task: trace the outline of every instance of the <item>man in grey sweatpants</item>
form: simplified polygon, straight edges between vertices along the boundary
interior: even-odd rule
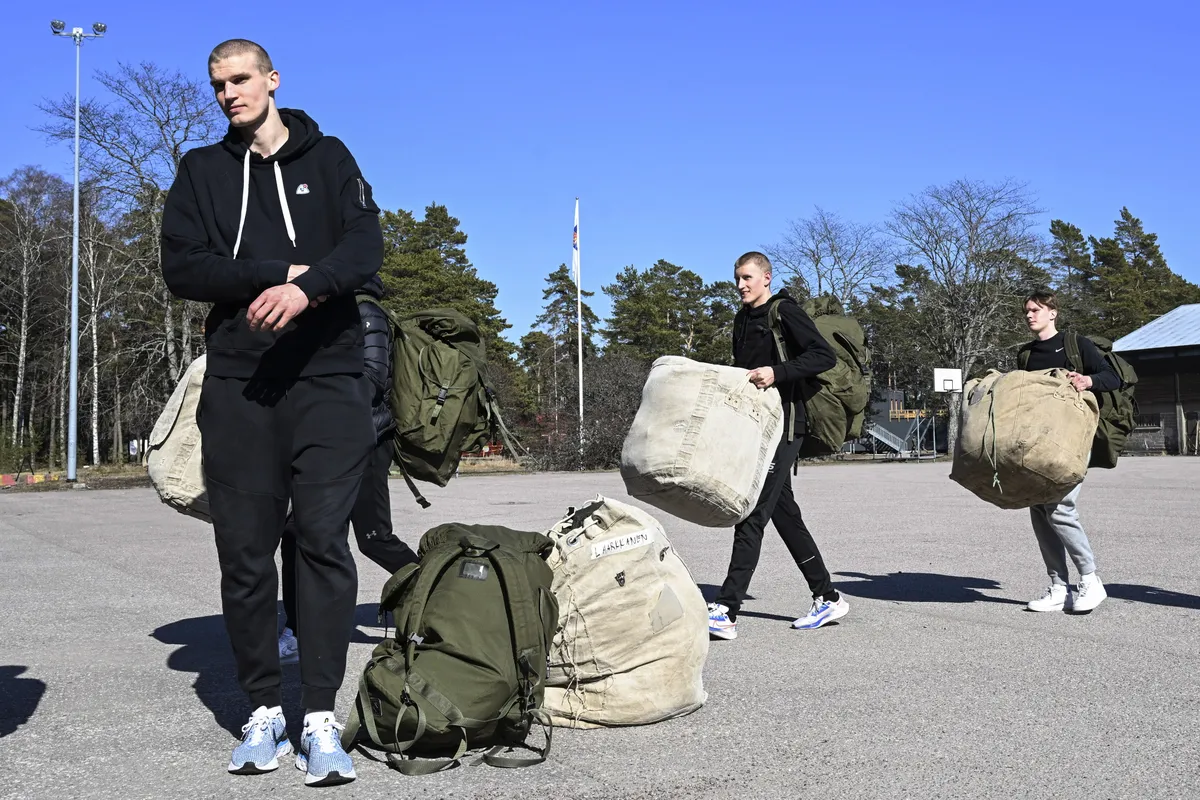
[[[1031,520],[1051,582],[1045,595],[1028,603],[1027,608],[1035,612],[1060,611],[1069,607],[1077,613],[1088,612],[1096,608],[1108,595],[1097,575],[1092,547],[1080,522],[1077,503],[1082,486],[1081,482],[1060,502],[1030,507]],[[1085,337],[1057,331],[1056,324],[1058,313],[1056,296],[1049,292],[1036,292],[1025,300],[1026,323],[1036,339],[1022,348],[1021,358],[1027,371],[1061,368],[1071,370],[1068,374],[1076,391],[1111,391],[1119,388],[1121,381],[1095,345]],[[1075,601],[1070,604],[1068,574],[1068,556],[1074,563],[1080,576]],[[1071,365],[1067,336],[1073,336],[1081,364]]]

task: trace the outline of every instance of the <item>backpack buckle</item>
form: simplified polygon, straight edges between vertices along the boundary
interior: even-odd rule
[[[414,632],[408,637],[408,641],[419,646],[423,643],[424,639],[425,638],[421,636]]]

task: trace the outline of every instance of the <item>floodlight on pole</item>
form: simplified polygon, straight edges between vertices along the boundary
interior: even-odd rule
[[[78,408],[78,351],[79,335],[78,331],[79,271],[78,266],[79,250],[79,138],[80,52],[84,39],[102,37],[108,28],[104,23],[98,22],[92,24],[93,33],[87,35],[82,28],[76,27],[67,32],[66,23],[61,20],[52,20],[51,25],[52,35],[71,38],[76,46],[75,91],[75,131],[72,256],[69,403],[67,462],[67,481],[76,481],[77,460]]]

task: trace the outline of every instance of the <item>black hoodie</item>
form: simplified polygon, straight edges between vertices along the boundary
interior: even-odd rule
[[[338,138],[322,136],[315,122],[299,110],[279,109],[290,136],[277,153],[266,158],[250,151],[238,132],[232,127],[220,143],[192,150],[184,156],[166,202],[162,232],[162,272],[169,290],[181,299],[214,303],[205,324],[209,374],[225,377],[292,377],[362,372],[363,364],[363,332],[353,293],[378,272],[384,254],[379,211],[352,155]],[[280,331],[251,331],[245,321],[247,309],[264,289],[286,283],[289,265],[307,265],[310,270],[293,281],[311,299],[328,296],[327,302],[305,310]]]
[[[808,379],[817,376],[836,365],[836,354],[817,329],[815,323],[785,290],[780,290],[766,303],[756,308],[744,306],[735,315],[733,337],[734,366],[750,370],[771,365],[784,406],[786,431],[788,428],[789,404],[794,402],[797,414],[795,429],[799,433],[806,430],[805,396],[812,393]],[[770,307],[779,302],[780,322],[791,359],[780,364],[768,317]]]

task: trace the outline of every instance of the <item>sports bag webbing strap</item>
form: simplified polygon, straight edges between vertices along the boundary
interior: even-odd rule
[[[480,761],[490,766],[502,768],[521,768],[542,763],[547,759],[551,749],[553,728],[544,712],[540,711],[534,716],[542,730],[546,740],[544,748],[540,750],[530,748],[536,755],[530,758],[521,758],[499,755],[510,748],[504,745],[494,747],[482,756]]]
[[[775,301],[770,304],[768,311],[768,324],[774,338],[777,358],[781,364],[789,360],[787,344],[783,332],[779,307],[779,303],[784,301]],[[789,419],[789,427],[787,433],[787,443],[794,441],[796,411],[794,401],[789,401],[790,412]]]

